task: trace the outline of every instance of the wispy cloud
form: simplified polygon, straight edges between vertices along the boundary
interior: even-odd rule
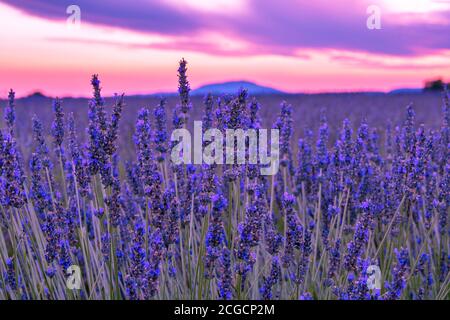
[[[144,1],[140,0],[131,2],[96,0],[98,1],[78,0],[77,4],[82,8],[82,19],[87,22],[137,31],[164,35],[192,37],[193,41],[178,40],[171,44],[161,44],[161,48],[173,48],[190,50],[200,48],[212,54],[224,55],[235,54],[233,49],[228,50],[220,47],[211,39],[198,40],[198,36],[207,32],[220,34],[253,45],[241,49],[244,54],[247,48],[249,54],[265,53],[264,47],[285,54],[292,54],[300,48],[330,48],[396,55],[419,55],[429,51],[450,48],[450,7],[439,0],[400,0],[406,9],[402,16],[403,20],[399,18],[398,1],[373,0],[343,0],[339,2],[299,0],[260,1],[256,0],[236,0],[212,2],[184,0],[179,1],[165,0]],[[27,1],[19,0],[5,0],[3,1],[29,13],[50,19],[65,19],[65,6],[58,0],[44,0]],[[379,4],[382,10],[382,30],[373,31],[366,28],[367,6],[372,3]],[[433,10],[424,10],[423,2],[429,5],[433,4]],[[405,22],[405,16],[410,18]],[[240,6],[246,10],[239,10]]]
[[[442,70],[446,70],[450,69],[450,51],[440,53],[442,54],[438,56],[433,55],[417,57],[411,57],[408,59],[375,55],[370,55],[351,52],[337,53],[329,55],[331,60],[348,66],[366,68],[375,68],[385,70],[426,70],[431,71]]]

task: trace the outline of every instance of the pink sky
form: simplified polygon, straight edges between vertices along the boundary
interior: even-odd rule
[[[149,1],[139,0],[125,6],[124,1],[78,1],[81,11],[81,28],[66,25],[66,7],[56,0],[17,1],[0,1],[1,40],[0,61],[0,95],[6,98],[8,89],[13,88],[19,97],[38,91],[51,95],[68,96],[88,96],[90,92],[89,80],[91,74],[98,73],[102,81],[104,94],[123,92],[129,95],[158,92],[174,92],[177,84],[176,70],[179,59],[183,56],[189,63],[189,78],[192,89],[207,83],[235,80],[247,80],[289,92],[319,92],[326,91],[387,90],[402,87],[421,87],[424,80],[441,76],[450,81],[450,0],[342,0],[337,3],[323,0],[310,1],[298,0],[264,1],[250,0],[159,0]],[[368,30],[366,26],[367,8],[372,3],[381,8],[382,30]]]

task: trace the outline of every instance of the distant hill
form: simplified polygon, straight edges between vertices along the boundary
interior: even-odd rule
[[[191,95],[205,95],[209,93],[214,94],[234,94],[241,88],[247,89],[249,94],[256,95],[285,94],[282,91],[272,88],[259,85],[251,82],[243,81],[230,81],[232,82],[219,83],[211,84],[203,86],[191,91]]]
[[[423,92],[423,90],[419,88],[398,88],[400,89],[396,89],[389,92],[389,94],[419,94]]]
[[[48,97],[41,92],[37,91],[33,93],[26,97],[27,98],[32,98],[43,99],[50,98]]]

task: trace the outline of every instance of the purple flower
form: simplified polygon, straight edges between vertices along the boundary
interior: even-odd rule
[[[283,267],[288,268],[294,261],[294,249],[300,249],[302,245],[303,239],[303,228],[299,221],[298,222],[298,217],[294,209],[295,197],[289,193],[285,193],[283,197],[283,205],[285,212],[286,226],[287,226],[284,246],[284,250],[282,258]]]
[[[87,148],[88,154],[88,166],[90,175],[94,175],[101,172],[102,179],[108,179],[108,171],[104,168],[108,166],[106,148],[106,137],[108,129],[108,124],[106,118],[106,114],[104,106],[104,101],[101,94],[100,82],[97,75],[92,75],[91,84],[93,88],[93,97],[89,102],[89,111],[88,115],[89,119],[89,125],[87,129],[87,132],[89,136],[89,143]]]
[[[11,88],[8,95],[8,104],[5,110],[4,118],[7,126],[9,130],[10,135],[14,135],[13,131],[16,118],[15,109],[15,93]]]
[[[128,275],[127,275],[125,279],[125,285],[128,299],[131,300],[137,300],[138,298],[138,285],[134,278]]]
[[[146,275],[149,266],[146,258],[146,254],[144,245],[146,232],[145,227],[142,223],[139,222],[134,226],[133,241],[131,246],[130,259],[129,277],[135,282],[141,286],[143,277]]]
[[[51,131],[54,139],[54,144],[55,150],[57,157],[62,157],[63,152],[62,148],[64,136],[64,115],[62,107],[62,103],[60,99],[56,98],[53,102],[53,107],[55,118],[53,122]]]
[[[328,276],[327,282],[330,286],[333,282],[332,283],[332,278],[335,277],[338,270],[340,266],[340,261],[341,257],[340,248],[341,243],[340,239],[337,239],[334,245],[335,246],[331,248],[329,256],[328,271],[327,278]]]
[[[312,297],[311,293],[307,292],[305,292],[301,294],[299,298],[299,300],[313,300],[313,295]]]
[[[219,298],[224,300],[228,300],[232,299],[232,278],[231,261],[230,252],[228,248],[224,246],[222,252],[220,259],[220,264],[218,273],[219,275],[217,283],[219,291]]]
[[[274,224],[273,219],[271,215],[267,214],[265,217],[265,224],[264,229],[266,249],[271,255],[275,255],[279,252],[280,248],[283,243],[283,238],[281,234],[277,231]]]
[[[352,138],[353,134],[350,121],[346,118],[343,122],[343,127],[341,132],[340,141],[341,142],[339,151],[340,151],[339,158],[341,165],[345,168],[347,168],[351,165],[353,157],[353,142]]]
[[[350,270],[357,271],[357,260],[364,252],[364,248],[368,241],[368,234],[370,226],[372,222],[372,214],[369,203],[364,203],[362,209],[363,211],[361,216],[356,225],[355,234],[354,232],[353,240],[348,244],[347,249],[347,253],[344,258],[344,264],[348,271],[352,271]]]
[[[394,267],[392,273],[392,281],[386,285],[387,292],[386,293],[386,300],[395,300],[400,298],[406,285],[406,280],[409,275],[410,268],[409,263],[409,254],[407,249],[402,248],[399,250],[394,250],[397,258],[397,263]]]
[[[292,123],[293,123],[292,116],[292,106],[284,101],[280,105],[281,110],[279,115],[273,127],[280,130],[280,153],[281,165],[286,166],[290,156],[290,143],[293,132]]]
[[[448,222],[448,209],[450,206],[450,164],[445,166],[443,174],[444,174],[443,178],[441,181],[439,188],[440,190],[439,195],[439,199],[441,203],[439,207],[439,230],[442,235],[449,233]]]
[[[70,253],[69,249],[70,247],[67,241],[63,240],[61,240],[59,244],[60,249],[59,254],[59,265],[64,269],[62,270],[66,271],[72,263],[71,261]]]
[[[178,75],[178,90],[180,98],[181,106],[181,111],[185,116],[187,113],[192,107],[190,103],[189,95],[190,89],[189,83],[187,77],[187,61],[183,59],[179,62]]]
[[[246,209],[245,219],[244,222],[240,223],[238,227],[239,239],[235,252],[237,259],[239,259],[235,266],[235,271],[243,277],[242,285],[244,284],[244,280],[253,267],[256,260],[254,252],[252,252],[252,248],[258,244],[262,227],[263,217],[255,204],[250,204]]]
[[[111,120],[108,126],[105,137],[104,145],[104,149],[106,154],[111,157],[116,153],[117,149],[117,141],[119,128],[119,124],[121,117],[122,112],[124,105],[124,94],[120,95],[115,95],[115,100],[111,116]]]
[[[210,221],[205,241],[206,248],[205,263],[205,277],[209,278],[213,277],[215,268],[215,264],[216,260],[220,257],[222,253],[222,249],[226,241],[222,218],[222,214],[227,206],[227,202],[225,198],[220,194],[215,194],[212,198],[212,206]]]
[[[166,99],[161,99],[160,102],[154,111],[155,122],[154,143],[156,147],[156,151],[159,153],[157,158],[158,162],[163,162],[168,149],[167,145],[168,141],[167,124],[166,125],[167,120],[165,108],[166,103]]]
[[[316,146],[317,150],[317,158],[316,160],[319,168],[325,171],[329,162],[329,156],[327,148],[328,140],[329,136],[327,120],[325,115],[323,111],[322,112],[320,122],[319,135]]]
[[[307,139],[299,139],[298,144],[298,158],[297,156],[298,163],[298,167],[295,175],[297,187],[297,193],[304,192],[306,193],[309,189],[312,182],[313,169],[314,167],[313,162],[312,149]],[[306,189],[302,192],[302,188]]]
[[[277,283],[281,281],[281,268],[279,263],[279,259],[276,255],[272,259],[272,263],[270,273],[268,277],[264,277],[263,285],[260,290],[262,300],[271,300],[273,297],[273,291],[272,293],[273,288]]]
[[[249,103],[248,107],[249,111],[249,128],[252,129],[260,129],[261,127],[261,120],[258,114],[259,111],[261,107],[260,105],[255,98]]]
[[[58,218],[54,212],[47,213],[44,221],[43,230],[45,234],[47,242],[45,249],[45,257],[48,263],[53,262],[57,258],[58,254],[62,250],[61,245],[61,236],[60,231],[58,227]]]
[[[152,224],[159,229],[162,225],[162,216],[164,212],[163,208],[162,193],[162,176],[158,170],[154,156],[151,150],[151,138],[152,136],[150,120],[150,113],[148,109],[142,108],[139,113],[136,125],[136,132],[134,138],[137,149],[137,159],[138,161],[140,178],[143,184],[144,192],[149,199],[149,206],[152,212]]]
[[[101,250],[105,263],[107,263],[110,261],[111,255],[111,236],[106,230],[101,236]]]
[[[202,120],[202,128],[203,134],[209,129],[213,127],[213,120],[214,122],[213,114],[213,110],[214,102],[213,97],[211,94],[207,94],[205,98],[204,99],[204,103],[205,107],[204,114]],[[206,141],[204,141],[205,145]]]
[[[150,238],[149,237],[150,248],[149,267],[146,276],[147,284],[146,289],[144,293],[146,299],[153,297],[157,294],[158,290],[160,270],[160,264],[162,260],[165,253],[165,248],[162,237],[161,230],[157,229],[152,232]]]
[[[442,251],[444,252],[441,252],[439,267],[439,282],[443,283],[447,277],[448,274],[450,270],[450,253],[448,256],[446,251]]]
[[[308,268],[310,260],[309,258],[312,252],[311,243],[311,231],[305,228],[304,235],[301,245],[301,253],[299,261],[297,261],[296,270],[295,272],[291,274],[291,280],[298,285],[302,284],[304,282],[305,278]]]
[[[179,201],[176,196],[174,188],[171,187],[164,192],[163,200],[164,202],[164,210],[165,214],[163,224],[163,236],[164,242],[167,248],[172,244],[177,242],[179,237]]]
[[[48,210],[52,210],[52,204],[51,197],[45,187],[46,184],[43,184],[41,176],[42,164],[40,157],[37,153],[33,153],[31,157],[30,163],[31,179],[31,185],[30,196],[34,204],[36,213],[41,219],[45,219],[45,212]]]
[[[406,109],[406,113],[407,113],[402,130],[401,135],[404,151],[412,155],[413,153],[415,142],[415,112],[412,106],[412,104],[409,104]]]
[[[120,182],[118,177],[113,177],[112,180],[111,191],[111,195],[106,198],[105,201],[109,211],[109,218],[111,223],[113,227],[118,227],[121,221],[122,216],[121,199],[121,193]]]
[[[45,271],[46,275],[50,278],[52,278],[56,275],[56,271],[57,271],[54,267],[50,266],[49,266],[46,271],[46,273]]]
[[[90,178],[88,174],[88,169],[87,164],[80,149],[78,144],[76,131],[74,118],[72,112],[68,118],[69,144],[70,155],[72,161],[71,165],[74,169],[75,176],[78,186],[78,190],[81,196],[84,197],[88,196],[89,190]]]
[[[33,125],[33,133],[34,139],[37,145],[36,149],[36,153],[38,154],[41,159],[43,165],[48,171],[49,169],[49,174],[51,174],[52,164],[49,158],[49,151],[46,143],[43,136],[43,126],[39,119],[38,119],[35,114],[32,119]]]
[[[14,138],[8,133],[4,138],[2,148],[3,153],[2,156],[2,164],[1,189],[0,187],[1,195],[1,200],[2,206],[20,208],[25,204],[25,196],[23,186],[23,178],[22,169],[20,165],[21,158],[16,148],[16,144]]]
[[[16,290],[17,288],[17,284],[15,271],[14,262],[12,258],[7,258],[6,261],[6,265],[7,269],[5,277],[5,281],[8,286],[13,290]]]

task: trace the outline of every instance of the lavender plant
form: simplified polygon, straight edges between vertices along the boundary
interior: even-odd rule
[[[126,99],[125,95],[115,95],[111,109],[102,96],[99,76],[92,76],[93,97],[88,102],[88,123],[84,123],[73,114],[64,112],[65,104],[60,98],[53,101],[54,118],[50,129],[35,116],[32,120],[33,133],[27,144],[18,138],[15,93],[10,91],[4,112],[4,124],[0,131],[0,299],[380,299],[450,299],[450,250],[448,217],[450,204],[450,113],[449,92],[444,92],[442,122],[440,129],[429,129],[417,122],[413,106],[408,104],[402,126],[394,127],[387,120],[385,126],[373,127],[363,118],[358,127],[347,118],[340,129],[332,126],[324,109],[315,126],[300,132],[298,123],[293,120],[297,106],[282,102],[273,127],[280,130],[280,171],[274,176],[260,176],[259,164],[174,165],[171,161],[170,129],[190,128],[193,120],[203,120],[203,134],[209,129],[260,129],[272,120],[266,113],[277,113],[241,90],[234,96],[206,96],[202,106],[192,103],[186,62],[183,58],[178,69],[179,103],[173,106],[164,98],[155,106],[144,106],[131,122],[122,117]],[[81,269],[81,282],[77,291],[67,288],[68,270],[73,264]],[[371,287],[369,266],[379,266],[381,288]],[[123,133],[125,127],[134,132],[133,141]],[[198,108],[202,110],[201,119],[189,114]]]

